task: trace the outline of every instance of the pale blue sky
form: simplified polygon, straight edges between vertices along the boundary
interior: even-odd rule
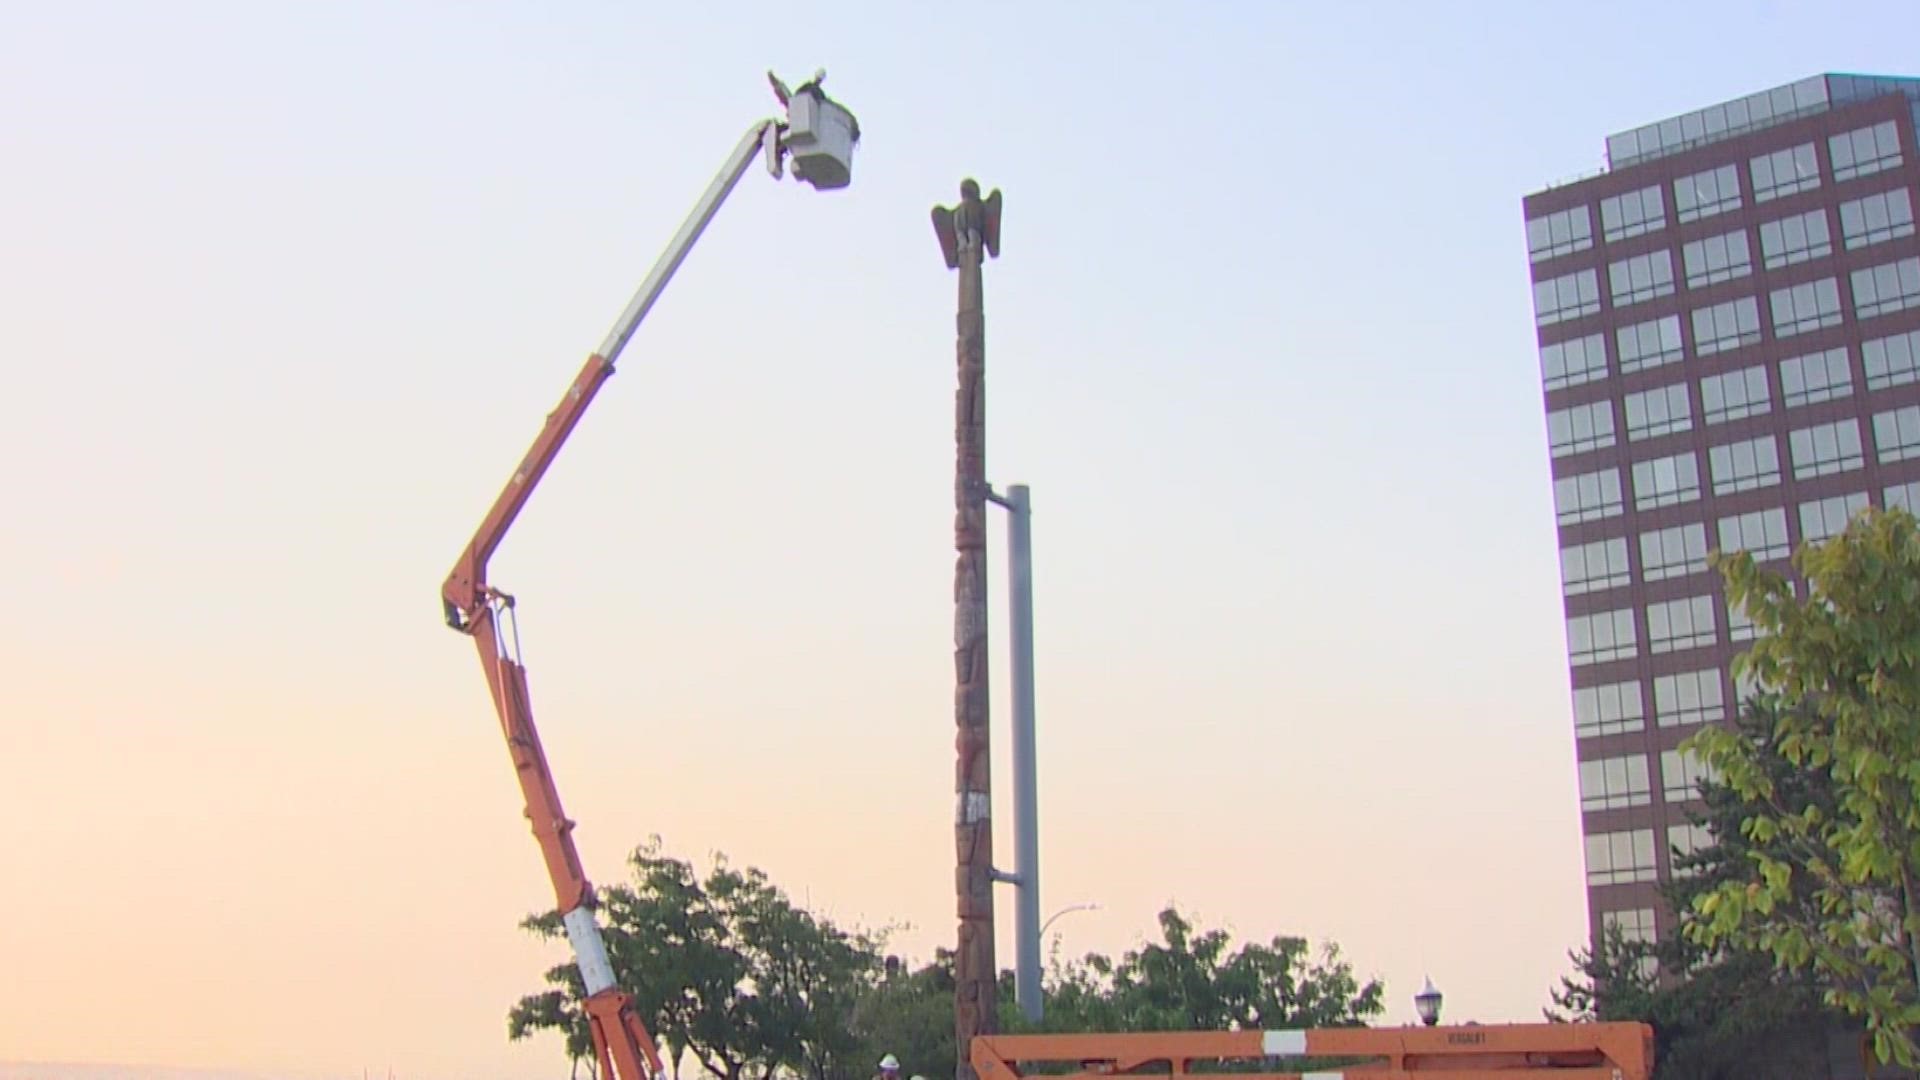
[[[553,1044],[503,1045],[503,1011],[557,957],[513,928],[548,897],[468,645],[439,625],[437,586],[495,489],[741,130],[774,108],[762,72],[802,79],[818,65],[865,130],[851,189],[827,197],[751,173],[682,271],[495,565],[495,581],[520,594],[536,704],[594,878],[653,830],[684,854],[722,848],[846,920],[910,922],[899,945],[919,957],[951,938],[950,500],[953,289],[926,218],[966,174],[1006,193],[1004,257],[988,269],[991,478],[1035,487],[1046,907],[1102,902],[1057,924],[1066,950],[1126,948],[1167,900],[1244,932],[1336,938],[1362,973],[1386,977],[1395,1021],[1430,973],[1458,1019],[1532,1019],[1586,929],[1557,573],[1520,207],[1523,194],[1600,164],[1605,134],[1826,70],[1915,74],[1913,4],[843,5],[11,4],[0,19],[0,454],[10,463],[0,556],[13,569],[0,636],[12,701],[0,729],[0,970],[0,1047],[4,1058],[502,1077],[553,1075]],[[107,986],[135,1002],[106,1026],[73,1005]]]

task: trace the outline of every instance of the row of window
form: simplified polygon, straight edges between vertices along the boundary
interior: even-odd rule
[[[1656,725],[1661,728],[1691,726],[1722,721],[1726,716],[1722,672],[1711,668],[1657,676],[1652,683]],[[1642,684],[1638,679],[1575,689],[1573,695],[1576,735],[1582,738],[1639,732],[1646,728]]]
[[[1778,365],[1780,400],[1784,408],[1793,408],[1851,396],[1854,384],[1848,349],[1845,345],[1782,360]],[[1707,426],[1768,414],[1773,408],[1774,394],[1765,365],[1754,365],[1699,379],[1700,421]],[[1687,382],[1680,382],[1626,394],[1621,403],[1628,442],[1688,431],[1694,427],[1695,413]],[[1615,444],[1612,403],[1605,399],[1548,413],[1549,440],[1554,456],[1567,456]],[[1920,375],[1920,330],[1864,342],[1862,356],[1868,390],[1879,390],[1915,381]]]
[[[1792,430],[1787,436],[1793,479],[1805,480],[1851,471],[1865,464],[1859,420],[1847,418]],[[1773,486],[1783,479],[1776,435],[1766,434],[1708,448],[1708,460],[1712,494],[1720,496]],[[1697,455],[1691,450],[1633,463],[1630,471],[1635,509],[1644,510],[1690,502],[1702,495]],[[1603,401],[1550,414],[1549,432],[1555,457],[1614,445],[1611,403]],[[1920,456],[1920,406],[1908,406],[1874,414],[1871,419],[1877,460],[1885,465]],[[1555,480],[1556,513],[1562,525],[1611,515],[1587,513],[1589,489],[1599,488],[1603,480],[1590,485],[1578,483],[1584,475]],[[1611,490],[1593,490],[1595,500],[1619,502],[1617,474]]]
[[[1840,324],[1842,309],[1837,277],[1830,277],[1775,289],[1766,294],[1776,339]],[[1850,273],[1855,319],[1869,318],[1920,305],[1920,257],[1908,257]],[[1702,356],[1754,343],[1760,339],[1758,298],[1747,296],[1696,309],[1690,313],[1696,351]],[[1660,249],[1611,264],[1608,269],[1611,304],[1615,309],[1673,294],[1676,288],[1670,252]],[[1597,274],[1590,268],[1534,284],[1536,323],[1541,326],[1598,313],[1600,309]],[[1743,234],[1728,234],[1742,238],[1736,243],[1723,236],[1700,242],[1703,255],[1688,269],[1689,281],[1727,280],[1752,272]]]
[[[1887,121],[1830,137],[1828,144],[1835,182],[1841,182],[1897,166],[1903,159],[1895,123]],[[1753,201],[1759,203],[1819,187],[1821,180],[1813,142],[1752,157],[1747,163]],[[1725,164],[1674,180],[1671,187],[1677,219],[1684,224],[1743,206],[1737,165]],[[1530,261],[1537,262],[1590,248],[1594,243],[1590,207],[1584,204],[1530,219],[1526,223]],[[1663,229],[1666,224],[1665,194],[1661,185],[1655,185],[1600,200],[1603,239],[1612,242]]]
[[[1582,761],[1579,765],[1579,788],[1583,812],[1646,806],[1653,800],[1648,757],[1644,753]],[[1662,752],[1659,759],[1663,799],[1667,802],[1684,802],[1697,798],[1700,783],[1714,780],[1715,774],[1708,765],[1685,751],[1676,749]]]
[[[1569,663],[1575,667],[1634,658],[1640,654],[1633,609],[1623,608],[1566,618]],[[1709,595],[1648,604],[1646,611],[1649,633],[1648,645],[1651,653],[1663,653],[1716,644],[1718,640],[1713,599]]]
[[[1558,524],[1567,525],[1607,519],[1625,513],[1620,471],[1615,467],[1555,480],[1554,497]],[[1715,494],[1765,487],[1778,481],[1777,445],[1770,436],[1713,449],[1725,452],[1716,456],[1710,452],[1710,469],[1715,470]],[[1756,521],[1753,516],[1767,511],[1756,511],[1719,519],[1722,549],[1754,551],[1759,558],[1769,558],[1782,533],[1766,520]],[[1673,492],[1685,491],[1686,466],[1675,466],[1671,473],[1650,471],[1644,499],[1648,505],[1668,497],[1669,489],[1654,486],[1671,480]],[[1919,483],[1902,483],[1883,489],[1883,505],[1915,511],[1920,506]],[[1672,550],[1661,530],[1657,563],[1643,545],[1643,566],[1669,566],[1666,552]],[[1919,418],[1912,409],[1895,411],[1892,425],[1909,427]],[[1803,537],[1816,535],[1804,508],[1820,502],[1802,504]],[[1675,576],[1679,572],[1664,572],[1657,576],[1648,575],[1649,581]],[[1641,492],[1636,490],[1636,508],[1641,508]],[[1697,474],[1692,486],[1697,496]]]
[[[1731,604],[1720,604],[1712,595],[1697,595],[1650,603],[1644,607],[1647,653],[1659,655],[1719,644],[1719,628],[1716,612],[1725,611],[1727,640],[1731,643],[1753,640],[1759,633],[1747,614]],[[1566,617],[1569,664],[1574,667],[1636,658],[1641,650],[1632,607]],[[1835,533],[1845,525],[1850,505],[1857,509],[1866,505],[1864,495],[1843,497],[1821,512],[1836,516]]]
[[[1656,871],[1653,830],[1649,828],[1587,834],[1585,838],[1587,878],[1588,885],[1608,885],[1655,881]],[[1673,863],[1678,865],[1679,859],[1711,844],[1711,834],[1705,827],[1689,823],[1667,826],[1666,833]]]
[[[1782,559],[1791,553],[1786,509],[1775,507],[1724,516],[1717,519],[1715,542],[1710,543],[1705,522],[1675,525],[1640,533],[1637,545],[1641,580],[1650,583],[1707,571],[1708,551],[1746,552],[1759,560]],[[1565,546],[1560,552],[1563,595],[1574,596],[1624,586],[1633,581],[1628,538],[1614,537]],[[1869,505],[1866,491],[1813,499],[1798,505],[1801,543],[1819,543],[1843,531],[1852,515]]]

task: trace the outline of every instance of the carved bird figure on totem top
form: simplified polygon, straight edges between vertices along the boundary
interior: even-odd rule
[[[932,220],[947,265],[950,269],[959,267],[959,250],[962,238],[969,235],[977,235],[989,255],[997,258],[999,251],[1000,228],[1002,201],[1001,193],[997,188],[983,200],[976,180],[968,179],[962,182],[960,203],[953,208],[935,206],[932,211]]]

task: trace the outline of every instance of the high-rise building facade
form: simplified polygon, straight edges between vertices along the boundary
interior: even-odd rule
[[[1852,511],[1867,505],[1920,507],[1920,157],[1920,80],[1825,74],[1608,137],[1606,171],[1526,196],[1524,206],[1559,542],[1591,932],[1613,925],[1643,939],[1667,929],[1656,885],[1671,876],[1674,854],[1702,842],[1689,820],[1699,769],[1678,747],[1700,725],[1726,721],[1742,696],[1728,665],[1752,640],[1752,626],[1728,608],[1707,553],[1743,549],[1784,571],[1793,548],[1837,533]]]

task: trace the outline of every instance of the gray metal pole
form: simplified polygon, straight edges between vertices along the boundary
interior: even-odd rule
[[[1009,553],[1011,705],[1012,709],[1015,851],[1018,905],[1016,912],[1016,1000],[1026,1020],[1037,1023],[1042,1017],[1041,958],[1033,630],[1033,607],[1030,491],[1026,485],[1011,485],[1007,492]]]

